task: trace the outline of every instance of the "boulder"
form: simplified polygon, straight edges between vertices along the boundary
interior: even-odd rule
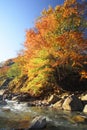
[[[87,106],[86,104],[83,110],[83,112],[87,113]]]
[[[73,94],[74,95],[71,95],[65,99],[64,103],[63,103],[62,107],[64,110],[75,111],[82,111],[83,109],[83,105],[80,99],[78,98]]]
[[[48,104],[53,104],[60,100],[57,95],[53,94],[55,95],[51,95],[51,96],[48,100]]]
[[[61,98],[64,99],[68,97],[69,95],[69,93],[67,92],[65,92],[61,94]]]
[[[87,101],[87,94],[86,94],[82,96],[81,99],[83,101]]]
[[[64,101],[64,100],[61,99],[61,100],[55,103],[52,107],[56,109],[62,109],[62,105]]]
[[[32,129],[32,130],[35,129],[40,129],[45,128],[47,124],[46,119],[47,118],[40,116],[38,116],[33,119],[29,128],[29,130]]]
[[[1,89],[0,92],[0,96],[2,96],[4,94],[5,90],[3,89]]]
[[[5,106],[3,108],[2,106],[2,111],[9,112],[11,111],[10,108],[11,107]]]
[[[12,101],[18,101],[18,96],[13,96],[12,99]]]
[[[82,102],[84,107],[85,107],[86,104],[87,106],[87,94],[85,93],[86,94],[83,93],[80,97],[80,98]]]

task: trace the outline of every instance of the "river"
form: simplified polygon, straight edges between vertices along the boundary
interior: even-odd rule
[[[33,118],[39,115],[46,117],[47,123],[47,127],[43,129],[46,130],[87,130],[87,121],[81,122],[78,123],[72,120],[72,117],[76,116],[80,116],[85,117],[87,118],[87,114],[82,113],[78,112],[73,112],[58,110],[53,109],[50,107],[31,107],[27,106],[27,103],[19,103],[21,104],[17,103],[19,102],[6,100],[7,104],[7,105],[3,106],[5,105],[0,106],[0,130],[23,130],[20,128],[28,128],[30,123]]]

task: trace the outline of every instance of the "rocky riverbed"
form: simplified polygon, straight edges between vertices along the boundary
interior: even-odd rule
[[[17,101],[18,103],[22,102],[26,102],[27,106],[31,107],[34,106],[38,106],[42,107],[46,106],[51,107],[54,109],[62,110],[71,111],[78,111],[87,113],[87,92],[82,93],[78,93],[74,92],[76,93],[65,92],[54,94],[53,94],[49,96],[44,98],[38,97],[39,98],[31,97],[29,94],[25,93],[21,93],[17,94],[11,93],[7,91],[2,90],[0,91],[0,95],[1,105],[7,98],[8,100]]]
[[[7,101],[7,106],[4,106],[0,108],[0,129],[9,130],[27,130],[31,128],[31,127],[36,129],[43,128],[43,130],[62,130],[66,129],[71,130],[87,130],[87,115],[81,112],[72,112],[59,110],[55,110],[49,107],[26,107],[24,103],[18,104],[16,103],[18,102]],[[6,107],[8,106],[8,108]]]
[[[44,99],[32,97],[29,96],[31,95],[25,94],[17,94],[9,93],[3,90],[1,90],[0,93],[0,129],[4,128],[5,130],[12,129],[16,130],[21,129],[26,130],[24,129],[29,129],[32,124],[37,128],[41,126],[42,126],[44,127],[44,130],[53,130],[51,129],[58,130],[62,129],[61,130],[65,129],[72,130],[86,130],[87,128],[87,92],[82,93],[80,94],[76,93],[72,93],[64,92],[60,94],[54,94]],[[44,126],[40,123],[38,124],[37,122],[41,122],[41,118],[45,120],[45,124]],[[37,121],[34,123],[36,124],[33,124],[33,120]],[[37,117],[42,117],[37,120]],[[43,120],[42,121],[43,123]]]

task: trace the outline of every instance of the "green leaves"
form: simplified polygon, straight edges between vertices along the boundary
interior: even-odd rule
[[[21,71],[17,63],[14,63],[11,67],[11,69],[10,67],[7,73],[7,77],[12,78],[19,77],[21,75]]]

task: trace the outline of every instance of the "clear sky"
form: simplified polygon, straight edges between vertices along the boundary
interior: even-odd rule
[[[23,48],[22,44],[23,45],[25,38],[25,30],[33,27],[34,25],[35,19],[39,16],[40,16],[42,10],[45,8],[47,9],[50,4],[53,8],[54,7],[59,4],[63,4],[64,0],[0,0],[0,62],[8,59],[17,56],[18,51],[22,49]]]

